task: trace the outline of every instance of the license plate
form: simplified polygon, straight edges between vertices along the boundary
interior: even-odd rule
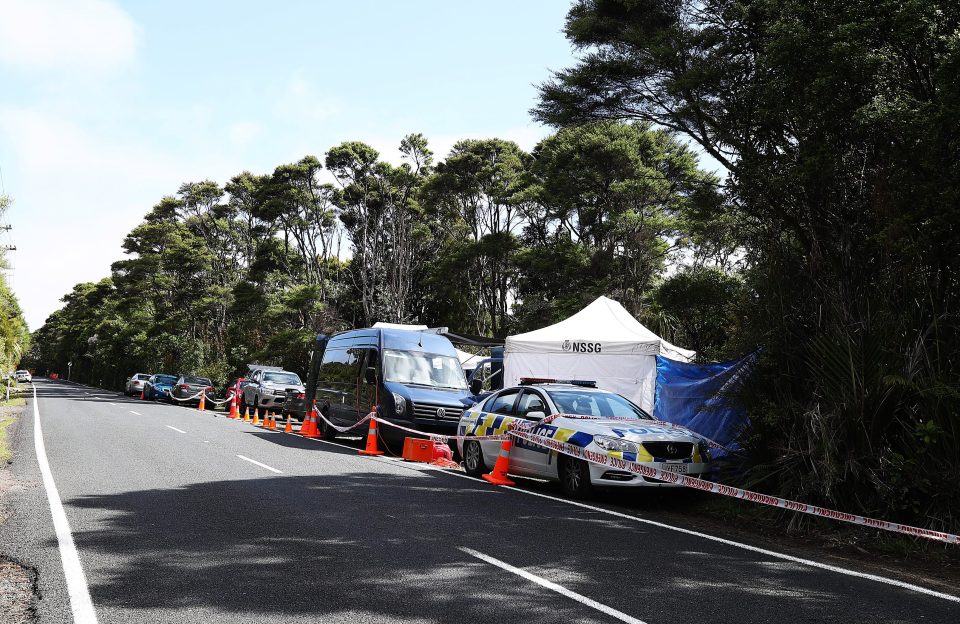
[[[668,472],[680,474],[685,474],[688,472],[688,468],[686,464],[661,464],[661,471]]]

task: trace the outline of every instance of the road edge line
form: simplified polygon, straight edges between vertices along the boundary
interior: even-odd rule
[[[55,531],[75,624],[97,624],[97,618],[79,556],[74,542],[69,524],[52,473],[45,451],[35,384],[33,390],[34,431],[35,449],[44,487],[47,495]]]

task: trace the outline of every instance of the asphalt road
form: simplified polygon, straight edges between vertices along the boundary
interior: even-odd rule
[[[361,457],[351,448],[255,429],[249,425],[179,407],[143,402],[65,382],[35,381],[48,463],[63,503],[99,622],[488,622],[645,622],[651,624],[688,624],[692,622],[960,622],[960,601],[875,579],[823,568],[734,542],[659,524],[657,512],[607,503],[583,506],[559,499],[555,488],[534,484],[512,491],[456,474],[391,459]],[[12,515],[0,529],[0,549],[39,571],[39,622],[69,622],[71,614],[63,568],[34,449],[33,408],[12,434],[17,458],[12,467],[17,486],[10,494]]]

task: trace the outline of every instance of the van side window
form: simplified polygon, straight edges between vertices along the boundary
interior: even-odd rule
[[[326,349],[320,369],[320,378],[326,382],[345,382],[354,383],[357,379],[360,371],[361,359],[357,354],[362,355],[362,350],[352,349]]]
[[[489,401],[486,405],[486,411],[499,414],[508,415],[513,415],[513,407],[517,397],[518,390],[509,390],[501,393]]]

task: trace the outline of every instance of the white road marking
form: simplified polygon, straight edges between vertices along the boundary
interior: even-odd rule
[[[870,580],[953,602],[960,603],[960,596],[948,594],[894,579],[848,569],[777,552],[743,543],[643,518],[545,494],[508,486],[497,486],[517,493],[549,499],[553,501],[594,511],[605,514],[686,534],[772,557],[848,576]],[[417,469],[437,471],[444,474],[482,483],[487,481],[457,472],[426,464],[415,468]],[[319,439],[314,439],[315,441],[352,450],[358,450],[354,447]],[[390,458],[369,457],[364,459],[387,460]]]
[[[183,434],[186,434],[187,432],[177,428],[169,425],[164,425],[167,427],[173,430]]]
[[[960,603],[960,597],[940,592],[901,581],[866,573],[859,572],[815,561],[793,556],[683,528],[611,510],[561,498],[508,486],[499,486],[513,491],[591,510],[613,516],[678,532],[754,552],[768,556],[854,577],[875,581],[946,600]],[[456,475],[472,479],[466,475]]]
[[[112,406],[116,406],[116,404],[112,402],[108,402],[108,404]]]
[[[519,568],[513,566],[477,551],[464,547],[459,547],[459,550],[476,558],[530,581],[543,587],[624,622],[631,624],[646,624],[645,622],[606,605],[593,600],[576,592]]]
[[[130,413],[136,415],[143,415],[138,412],[131,410],[130,409]]]
[[[96,624],[97,619],[85,576],[59,494],[54,481],[45,451],[35,386],[33,392],[35,451],[50,506],[54,529],[56,534],[74,620],[75,624]]]
[[[274,468],[262,463],[242,455],[238,454],[237,453],[237,457],[249,462],[278,474],[282,474],[282,471]]]

